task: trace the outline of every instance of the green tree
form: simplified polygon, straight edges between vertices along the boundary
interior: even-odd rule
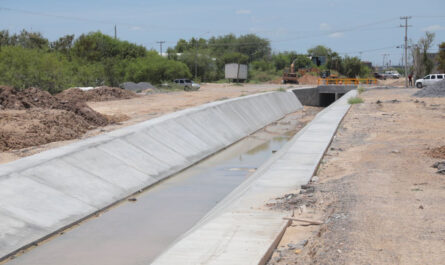
[[[428,51],[431,47],[432,44],[434,40],[435,35],[434,33],[426,32],[425,37],[420,39],[419,43],[421,48],[422,48],[422,61],[424,66],[425,72],[425,74],[430,74],[434,66],[434,64],[432,60],[428,55]]]
[[[176,78],[189,78],[192,76],[189,70],[186,65],[180,62],[175,61],[166,59],[161,57],[157,53],[152,51],[153,52],[148,52],[147,56],[130,60],[126,68],[124,79],[127,81],[139,82],[146,81],[158,84],[166,80],[172,80]]]
[[[109,58],[128,59],[133,58],[144,57],[146,54],[146,49],[142,46],[119,40],[113,38],[100,32],[94,32],[84,35],[82,35],[75,41],[72,49],[75,56],[86,59],[89,61],[101,61],[102,59]]]
[[[343,70],[344,68],[343,74],[350,78],[354,78],[360,75],[362,70],[363,65],[358,57],[350,57],[346,56],[343,60]]]
[[[28,49],[18,46],[7,46],[1,48],[0,55],[0,83],[10,85],[20,89],[36,86],[49,91],[51,93],[56,93],[72,85],[70,78],[71,74],[68,66],[69,64],[65,57],[57,53],[48,53],[44,51],[36,49]]]
[[[248,64],[249,58],[247,55],[237,52],[229,52],[222,55],[220,59],[223,64],[232,63]]]
[[[331,49],[326,47],[322,45],[319,45],[312,48],[308,49],[308,51],[307,51],[310,56],[329,56],[332,52],[332,50]]]
[[[66,35],[62,37],[61,37],[57,40],[53,42],[50,43],[50,46],[51,50],[61,52],[66,54],[69,52],[73,45],[74,35]]]

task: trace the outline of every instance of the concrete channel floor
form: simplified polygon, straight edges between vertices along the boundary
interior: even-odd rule
[[[180,236],[192,227],[209,211],[258,167],[291,138],[290,134],[283,134],[285,126],[278,124],[267,126],[268,133],[263,130],[248,137],[225,150],[209,158],[187,170],[149,189],[138,196],[136,202],[126,202],[107,211],[99,217],[87,221],[67,231],[62,235],[50,240],[7,263],[11,265],[17,264],[24,265],[90,265],[146,264],[150,262]],[[279,130],[275,127],[284,127]]]
[[[290,212],[270,210],[264,205],[272,199],[293,191],[310,180],[333,137],[340,122],[349,109],[348,98],[356,95],[356,91],[350,91],[346,95],[318,114],[316,118],[302,130],[282,149],[220,203],[198,224],[151,264],[161,265],[180,264],[238,264],[249,265],[265,264],[270,256],[271,252],[279,240],[280,235],[288,225],[288,221],[281,219],[286,216],[290,216]]]

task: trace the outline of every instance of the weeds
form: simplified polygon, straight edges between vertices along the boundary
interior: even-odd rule
[[[276,90],[277,91],[282,92],[286,92],[287,90],[285,88],[281,87]]]
[[[353,97],[348,99],[348,103],[352,105],[353,104],[359,104],[364,102],[364,100],[362,98],[358,97]]]

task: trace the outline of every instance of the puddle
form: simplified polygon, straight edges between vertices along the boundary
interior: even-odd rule
[[[149,264],[170,245],[193,226],[220,201],[242,182],[278,150],[293,136],[291,132],[298,122],[295,120],[286,125],[274,124],[259,132],[242,140],[234,145],[147,190],[135,197],[136,200],[125,202],[104,212],[97,218],[93,218],[77,226],[6,263],[10,265],[16,264],[25,265],[118,265]]]

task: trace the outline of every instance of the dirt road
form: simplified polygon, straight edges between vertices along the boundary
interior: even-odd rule
[[[445,144],[445,98],[432,98],[417,99],[410,96],[416,89],[371,90],[362,94],[365,103],[353,106],[342,123],[336,136],[317,173],[316,182],[310,183],[316,190],[310,194],[305,193],[296,195],[300,200],[295,205],[300,206],[296,212],[296,216],[323,220],[325,224],[318,226],[298,226],[294,223],[287,231],[269,264],[442,264],[445,257],[445,175],[436,173],[437,169],[430,166],[438,161],[445,160],[443,149],[432,150]],[[429,154],[435,154],[433,159]]]

